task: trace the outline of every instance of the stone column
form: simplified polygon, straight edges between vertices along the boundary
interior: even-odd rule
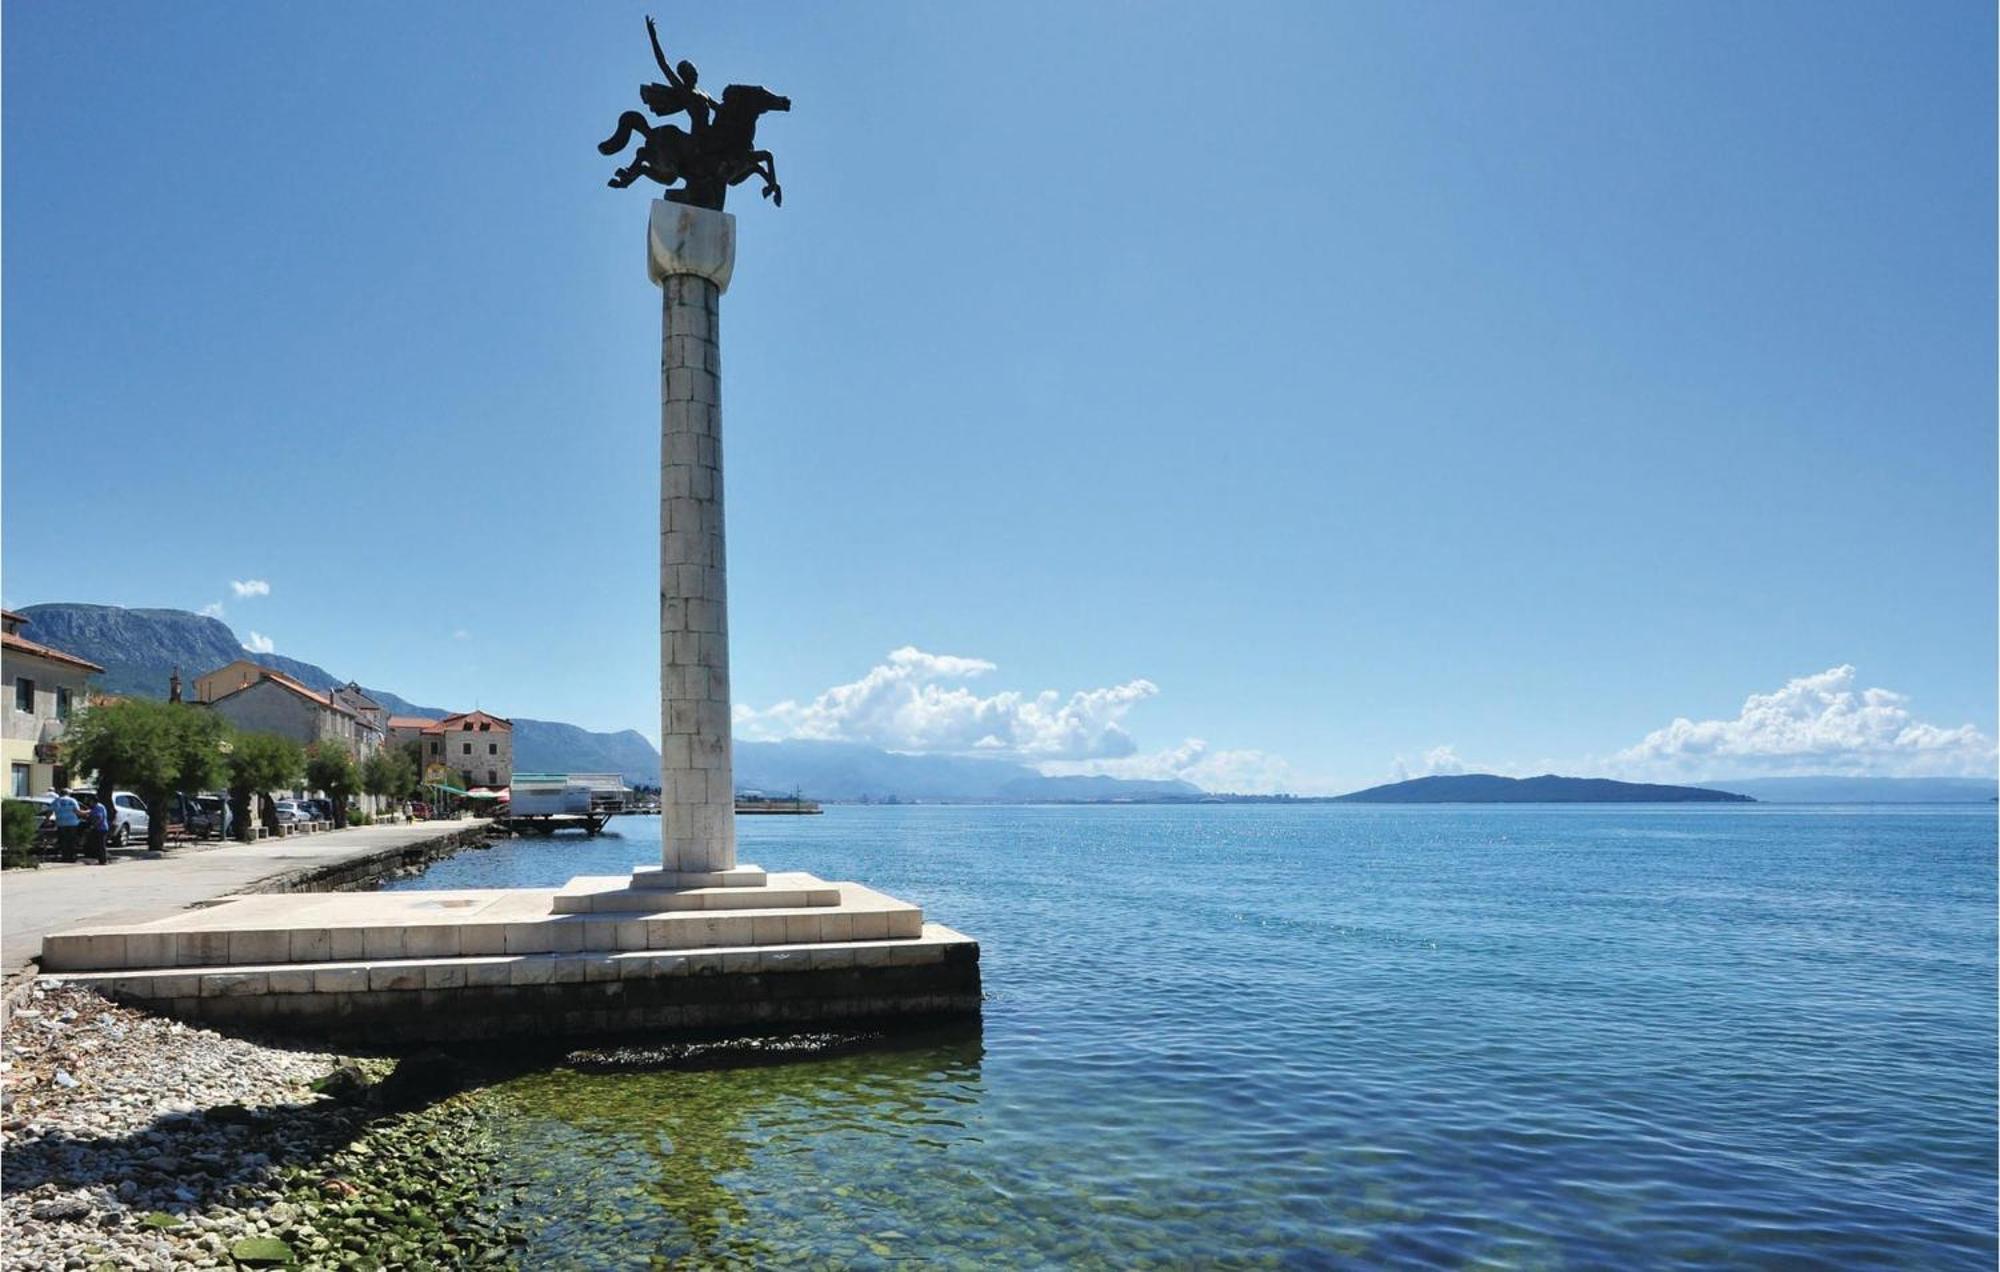
[[[667,882],[700,886],[704,876],[736,867],[727,622],[717,303],[733,272],[735,217],[720,211],[655,200],[649,224],[649,275],[663,289],[661,384],[661,626],[663,870]]]

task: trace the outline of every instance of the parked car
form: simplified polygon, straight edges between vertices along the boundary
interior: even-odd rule
[[[309,812],[303,808],[299,801],[291,800],[279,800],[274,803],[278,823],[282,825],[296,824],[313,820]]]
[[[429,820],[431,816],[431,809],[428,803],[420,801],[414,801],[409,804],[410,815],[415,820]]]
[[[329,822],[333,821],[333,805],[331,800],[314,797],[297,801],[300,807],[307,815],[307,820]]]
[[[226,798],[218,794],[204,794],[190,795],[181,792],[174,797],[174,819],[180,821],[191,835],[199,837],[227,837],[233,830],[233,817]]]
[[[116,790],[112,795],[112,846],[122,848],[134,840],[141,840],[152,827],[152,814],[146,810],[146,802],[128,790]]]
[[[134,840],[141,840],[152,827],[152,816],[146,812],[146,802],[128,790],[113,790],[112,795],[112,844],[121,848]],[[30,802],[42,810],[40,824],[36,830],[36,838],[56,838],[56,793],[48,792],[30,797]],[[71,786],[64,793],[77,802],[84,815],[84,824],[90,824],[90,807],[99,797],[95,786]]]

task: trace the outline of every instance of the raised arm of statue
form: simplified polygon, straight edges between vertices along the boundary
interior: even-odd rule
[[[650,44],[658,66],[670,85],[678,89],[684,86],[665,56],[659,41],[655,21],[651,16],[647,16],[646,23]]]

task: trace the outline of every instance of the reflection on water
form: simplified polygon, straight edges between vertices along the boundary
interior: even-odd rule
[[[531,1266],[592,1267],[631,1263],[1006,1266],[1872,1266],[1993,1268],[1996,1218],[1994,810],[1606,808],[1386,809],[1323,807],[829,808],[823,817],[744,819],[743,860],[868,882],[979,938],[987,997],[982,1046],[951,1039],[770,1067],[697,1072],[544,1073],[495,1088],[496,1130],[512,1165],[504,1204],[534,1224]],[[544,885],[658,859],[657,826],[627,821],[618,840],[525,840],[443,861],[409,887]]]
[[[564,1069],[521,1077],[491,1091],[498,1133],[510,1149],[501,1186],[507,1216],[532,1234],[522,1256],[528,1266],[613,1266],[642,1257],[670,1263],[771,1264],[811,1253],[848,1264],[913,1252],[895,1209],[914,1175],[934,1187],[957,1147],[977,1143],[982,1045],[960,1029],[954,1039],[908,1040],[860,1053],[720,1070],[580,1073]]]

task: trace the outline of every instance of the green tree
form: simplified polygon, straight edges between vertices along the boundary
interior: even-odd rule
[[[346,825],[346,800],[362,783],[352,752],[345,743],[336,739],[322,739],[306,749],[306,781],[309,788],[324,791],[333,805],[335,826],[339,828]]]
[[[371,754],[361,767],[361,786],[366,793],[386,798],[399,799],[408,795],[415,781],[416,775],[410,766],[409,759],[399,747],[381,747]]]
[[[395,748],[403,756],[409,770],[409,780],[403,795],[410,798],[420,798],[423,793],[423,743],[421,739],[411,739],[400,744]]]
[[[87,707],[70,723],[65,734],[65,753],[73,772],[96,772],[99,791],[113,819],[113,835],[118,833],[116,804],[111,797],[122,784],[136,791],[149,808],[149,846],[156,850],[164,848],[170,800],[176,791],[193,791],[214,785],[222,777],[225,724],[211,712],[198,706],[139,699],[129,699]]]
[[[230,740],[230,748],[226,756],[228,786],[234,822],[240,839],[251,840],[250,802],[253,796],[265,795],[274,790],[290,789],[302,779],[305,767],[304,751],[293,741],[270,734],[238,732]]]

